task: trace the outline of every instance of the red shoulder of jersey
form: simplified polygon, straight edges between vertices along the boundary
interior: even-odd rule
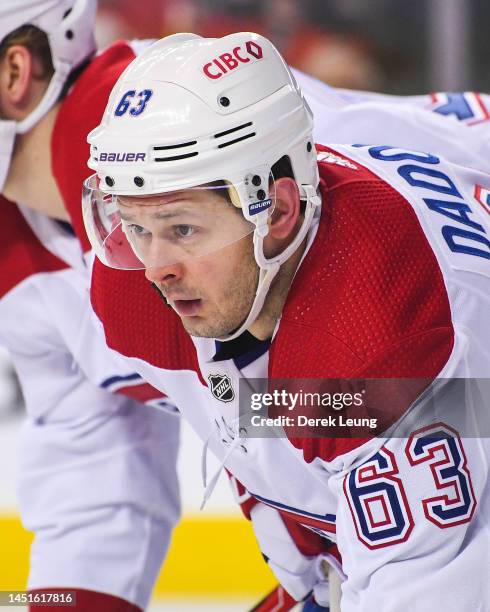
[[[81,201],[82,183],[92,173],[87,166],[89,156],[88,133],[100,123],[111,91],[118,78],[135,56],[133,49],[126,43],[121,41],[114,44],[93,59],[79,77],[62,104],[56,120],[51,141],[52,155],[52,170],[67,209],[70,215],[73,227],[85,251],[90,247],[85,231],[82,216]]]
[[[57,271],[66,268],[66,264],[50,252],[39,240],[28,224],[17,206],[0,195],[0,204],[2,219],[0,226],[0,243],[2,247],[2,272],[0,276],[0,297],[2,297],[15,286],[26,278],[36,273]]]
[[[354,161],[349,166],[338,152],[331,151],[335,158],[319,163],[323,208],[318,233],[292,285],[278,332],[271,348],[271,378],[313,378],[322,379],[369,378],[432,379],[439,373],[450,357],[454,342],[454,335],[449,302],[442,274],[435,256],[411,206],[394,188]],[[292,443],[303,449],[307,462],[319,456],[328,461],[362,444],[365,438],[331,438],[293,439]],[[399,411],[405,410],[417,389],[396,404]]]
[[[139,358],[157,367],[178,370],[188,369],[196,371],[200,375],[195,348],[190,337],[185,331],[179,318],[173,310],[165,305],[158,291],[152,287],[141,271],[121,271],[109,268],[96,259],[92,276],[91,299],[94,310],[104,326],[106,341],[109,347],[126,356]]]

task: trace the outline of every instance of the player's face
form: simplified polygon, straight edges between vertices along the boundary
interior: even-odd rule
[[[118,201],[120,214],[127,231],[132,233],[131,241],[140,259],[146,264],[146,278],[155,284],[180,317],[187,332],[191,335],[205,337],[220,337],[236,330],[246,318],[252,305],[258,280],[259,271],[254,259],[251,226],[243,217],[241,212],[214,191],[183,190],[172,194],[142,199],[121,197]]]

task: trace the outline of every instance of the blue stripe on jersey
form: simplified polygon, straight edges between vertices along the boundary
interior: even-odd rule
[[[114,376],[109,378],[102,382],[100,386],[105,389],[111,386],[116,383],[125,382],[130,382],[138,380],[142,380],[142,378],[138,373],[134,373],[129,375],[123,376]]]
[[[271,500],[251,492],[250,493],[253,497],[266,504],[282,510],[288,511],[299,516],[309,517],[315,519],[332,523],[336,523],[336,516],[332,514],[321,515],[308,512],[302,509],[294,508],[273,500]]]

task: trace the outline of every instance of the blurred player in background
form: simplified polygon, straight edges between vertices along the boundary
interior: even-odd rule
[[[0,182],[3,194],[0,209],[2,271],[0,287],[0,341],[8,347],[22,384],[27,411],[20,456],[19,502],[24,526],[35,533],[30,560],[29,588],[62,587],[78,590],[77,610],[133,610],[145,608],[169,543],[171,531],[179,516],[179,496],[175,468],[179,431],[178,418],[163,394],[146,385],[134,371],[109,359],[102,343],[80,349],[77,338],[84,325],[83,301],[88,289],[87,243],[82,226],[68,216],[66,202],[70,199],[79,202],[78,182],[86,175],[86,134],[100,119],[111,87],[135,55],[135,46],[121,42],[96,55],[93,34],[96,6],[95,0],[13,0],[0,6],[0,125],[1,133]],[[167,414],[153,408],[169,409]]]
[[[266,559],[285,589],[298,601],[312,592],[320,607],[330,603],[322,567],[327,559],[343,576],[342,609],[346,612],[449,609],[485,609],[490,606],[490,592],[486,572],[489,561],[488,518],[488,401],[473,380],[490,376],[490,330],[484,324],[489,307],[490,224],[487,211],[490,175],[464,166],[486,164],[474,157],[459,167],[438,154],[404,150],[395,133],[390,144],[367,145],[362,125],[351,124],[357,145],[313,145],[313,118],[297,84],[280,55],[267,39],[248,32],[214,40],[184,33],[161,40],[134,61],[115,86],[101,124],[90,134],[92,178],[85,182],[83,217],[96,254],[91,297],[109,346],[129,358],[128,363],[156,387],[166,388],[203,441],[203,476],[206,483],[206,452],[210,449],[248,492],[247,508]],[[358,410],[352,403],[343,406],[343,417],[325,407],[306,415],[334,418],[328,429],[310,431],[284,423],[268,436],[250,420],[251,402],[239,411],[238,398],[249,385],[261,409],[263,393],[255,393],[258,380],[297,379],[319,380],[318,390],[340,393],[351,380],[366,395]],[[211,495],[221,469],[207,483],[204,501]],[[331,540],[336,540],[343,563],[331,552]],[[290,405],[266,415],[283,417]],[[375,115],[362,105],[365,122]],[[157,298],[155,286],[171,310]]]

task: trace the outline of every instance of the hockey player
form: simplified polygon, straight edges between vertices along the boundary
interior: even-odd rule
[[[313,146],[311,114],[292,75],[273,46],[262,37],[245,32],[214,41],[188,35],[166,38],[137,59],[115,85],[101,125],[90,134],[92,178],[84,186],[85,224],[96,254],[91,297],[109,346],[128,358],[132,365],[149,383],[166,389],[204,441],[204,479],[208,448],[248,491],[250,514],[265,556],[286,590],[299,600],[313,588],[318,604],[327,604],[321,570],[332,538],[342,554],[342,608],[345,612],[379,610],[485,609],[490,606],[488,540],[488,440],[477,435],[485,405],[470,379],[489,376],[489,326],[482,325],[489,306],[489,175],[447,163],[439,154],[408,151],[389,145]],[[269,389],[290,379],[319,379],[320,389],[336,392],[357,387],[367,397],[359,410],[346,409],[329,430],[306,429],[283,422],[268,436],[256,430],[250,417],[250,390],[260,406],[272,404],[256,381],[269,379]],[[376,437],[361,427],[361,415],[374,418]],[[210,495],[219,473],[206,486],[205,499]],[[171,309],[165,307],[150,284],[156,287]],[[335,418],[326,407],[315,414]],[[385,378],[390,384],[371,384],[369,380]],[[298,381],[289,388],[298,396]]]
[[[21,380],[28,416],[21,438],[19,500],[23,524],[35,533],[30,560],[29,589],[56,587],[77,590],[77,610],[135,611],[146,607],[179,514],[178,484],[175,470],[179,427],[177,416],[156,411],[152,406],[173,409],[163,394],[147,385],[131,368],[108,358],[106,345],[94,341],[80,350],[78,340],[86,315],[83,305],[89,286],[85,235],[78,216],[70,220],[65,203],[68,198],[79,202],[79,188],[72,193],[66,185],[74,185],[87,175],[85,136],[100,120],[111,87],[135,55],[135,46],[120,42],[95,57],[93,34],[96,4],[93,0],[14,0],[0,4],[0,180],[3,196],[0,201],[2,273],[0,277],[0,342],[8,347]],[[57,220],[73,221],[78,238],[68,224]]]
[[[1,170],[5,196],[24,205],[1,202],[4,269],[11,271],[2,277],[2,339],[10,348],[20,374],[30,417],[25,433],[22,466],[21,501],[24,523],[37,533],[32,555],[30,586],[79,586],[117,595],[144,607],[168,539],[169,529],[177,515],[176,487],[173,467],[177,441],[176,423],[120,398],[110,399],[103,389],[117,390],[156,405],[167,402],[128,367],[119,362],[114,365],[94,339],[89,346],[77,340],[83,336],[83,298],[87,281],[85,263],[80,246],[68,228],[44,215],[71,221],[84,248],[87,242],[76,209],[70,218],[66,211],[66,201],[78,202],[78,186],[86,171],[82,165],[86,155],[84,136],[99,120],[110,88],[140,46],[116,44],[87,66],[94,49],[92,34],[94,3],[48,0],[35,3],[20,0],[0,10],[2,46],[2,95],[0,103],[3,153]],[[444,120],[424,129],[423,119],[415,136],[410,123],[387,105],[381,115],[407,128],[400,137],[409,146],[422,146],[424,136],[432,142],[451,142],[454,155],[471,158],[465,147],[471,135],[449,134]],[[312,106],[328,121],[322,128],[331,132],[347,124],[336,121],[344,100],[331,90],[299,74]],[[144,584],[139,591],[132,585],[141,578],[132,561],[135,546],[140,547],[138,535],[149,512],[160,536],[151,538]],[[129,467],[151,462],[159,469],[138,479],[129,479]],[[110,571],[93,573],[94,564],[101,568],[100,549],[111,550]],[[120,450],[109,463],[105,454],[106,440],[121,440]],[[120,538],[117,518],[132,521],[132,539]],[[76,509],[82,526],[68,536],[63,528]],[[57,493],[60,487],[77,491],[68,507]],[[92,610],[97,597],[107,607],[110,601],[101,594],[83,594]],[[91,455],[90,468],[80,469],[73,456]],[[126,475],[109,489],[104,485],[116,469]],[[354,122],[368,114],[369,104],[349,115]],[[475,166],[484,157],[481,144],[474,157]],[[74,564],[69,550],[84,548]],[[102,516],[99,509],[111,506],[111,511]],[[133,442],[129,451],[125,441],[129,434]],[[23,26],[36,23],[41,32]],[[98,475],[99,488],[94,487],[93,473]],[[62,455],[51,452],[55,442]],[[155,485],[156,481],[167,483],[167,489]],[[162,451],[161,439],[166,439],[166,452]],[[57,529],[49,529],[55,515]],[[120,561],[117,572],[114,566],[115,557]],[[19,327],[19,318],[30,323]],[[135,483],[147,483],[143,491]],[[155,490],[162,494],[156,504]],[[68,468],[59,471],[60,461]],[[416,109],[406,113],[424,114]],[[112,419],[104,418],[109,409]],[[331,112],[319,112],[329,106]],[[93,407],[88,415],[86,404]]]

